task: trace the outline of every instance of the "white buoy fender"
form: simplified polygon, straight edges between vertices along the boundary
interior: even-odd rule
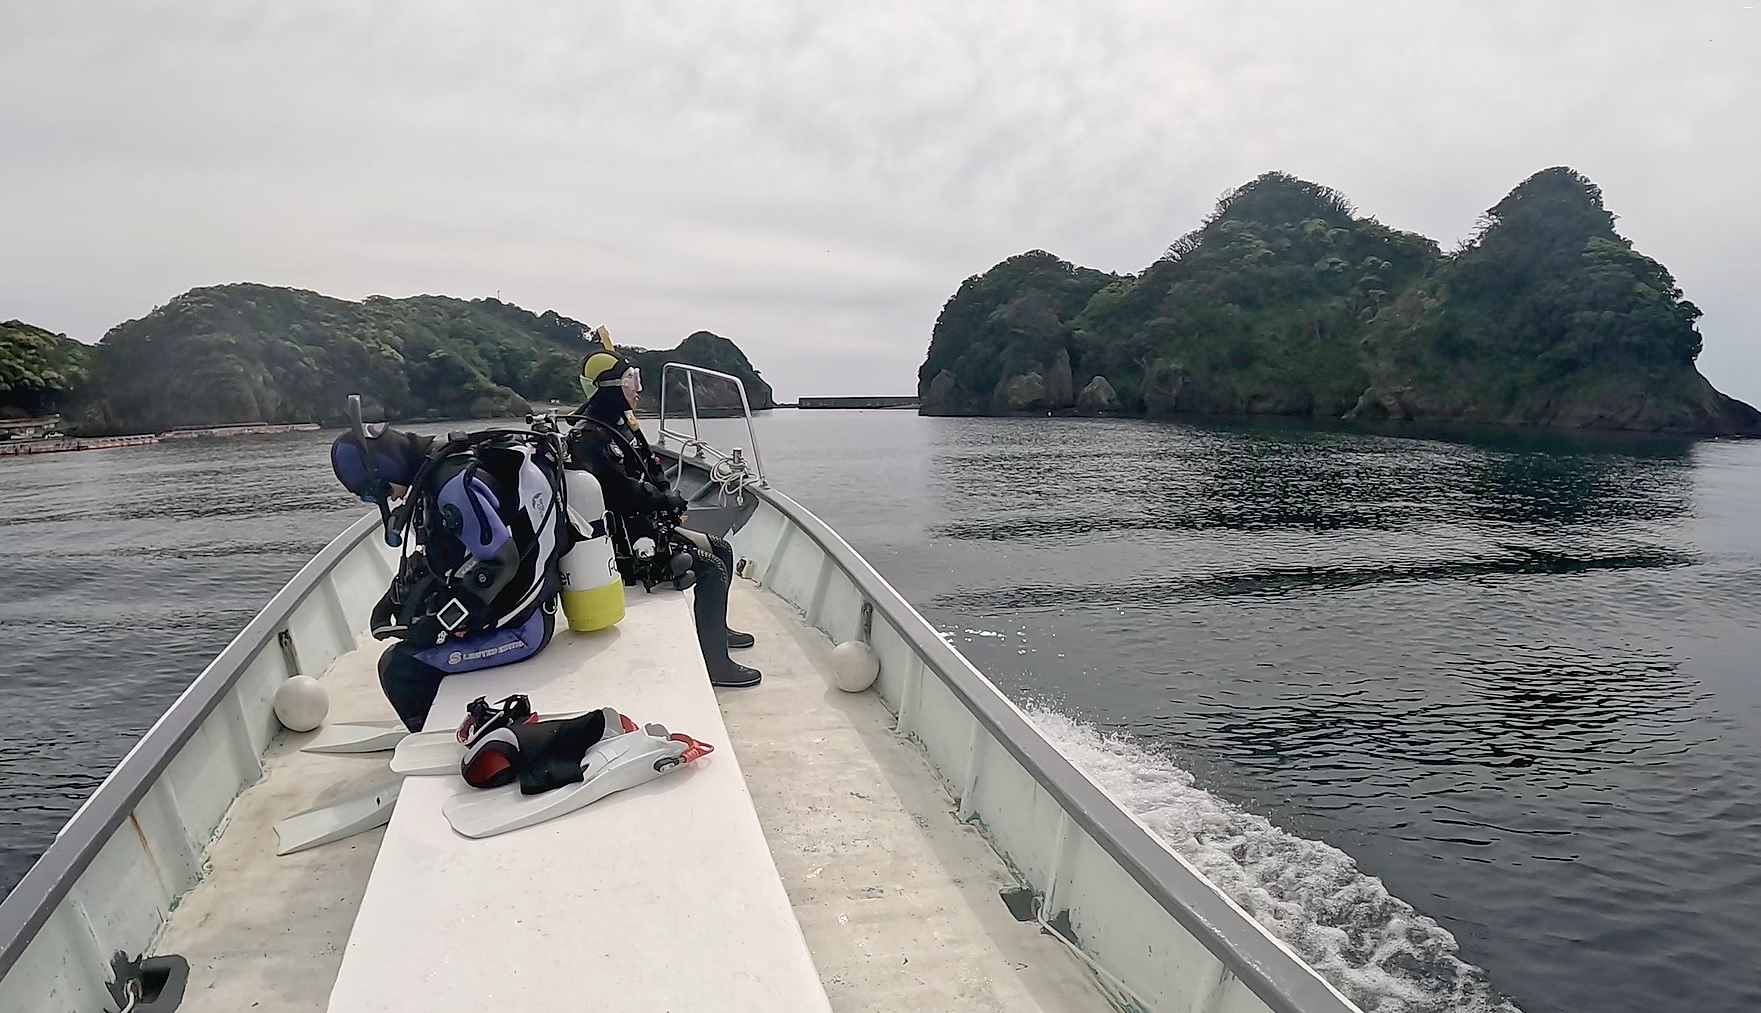
[[[625,610],[623,588],[607,523],[603,492],[596,478],[587,470],[569,469],[563,472],[569,520],[580,539],[560,561],[562,608],[570,630],[588,632],[613,626],[623,618]]]
[[[831,657],[831,664],[835,686],[846,692],[855,693],[867,690],[877,678],[879,670],[879,659],[868,645],[859,641],[847,641],[834,646]]]
[[[298,732],[310,731],[322,724],[328,712],[328,695],[324,687],[314,678],[303,675],[296,675],[289,678],[278,688],[274,697],[273,708],[280,722],[290,730]]]

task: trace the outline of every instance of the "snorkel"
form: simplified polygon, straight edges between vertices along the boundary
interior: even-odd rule
[[[361,397],[357,394],[351,394],[346,401],[351,433],[361,451],[365,470],[369,481],[369,495],[379,508],[386,545],[395,548],[402,545],[401,519],[394,526],[394,517],[389,504],[389,487],[381,477],[374,462],[374,456],[369,446],[362,418]]]

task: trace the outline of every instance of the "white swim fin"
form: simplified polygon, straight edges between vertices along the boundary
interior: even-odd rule
[[[447,731],[425,731],[409,735],[398,743],[390,765],[393,772],[409,776],[424,776],[458,774],[466,747],[458,741],[456,733]],[[629,727],[620,722],[628,721],[611,708],[604,708],[608,713],[606,736],[621,734]],[[539,714],[537,720],[574,719],[590,711],[562,714]]]
[[[391,771],[404,775],[434,775],[458,772],[464,749],[452,731],[434,731],[411,734],[397,743],[390,765]]]
[[[375,791],[302,812],[278,822],[274,828],[279,840],[277,855],[285,855],[348,837],[389,823],[402,784],[400,780]]]
[[[488,837],[537,824],[573,812],[611,794],[647,782],[713,751],[713,747],[680,733],[669,734],[664,726],[652,723],[640,731],[609,737],[589,748],[582,759],[583,781],[534,795],[522,795],[518,785],[454,795],[443,804],[443,813],[456,832],[471,838]]]
[[[301,748],[301,752],[322,753],[364,753],[393,749],[409,733],[399,720],[360,722],[338,722],[327,725],[309,742]]]

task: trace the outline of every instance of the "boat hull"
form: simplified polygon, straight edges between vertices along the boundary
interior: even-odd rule
[[[697,504],[726,528],[737,555],[737,571],[791,604],[834,642],[866,640],[881,661],[875,690],[896,717],[898,732],[919,744],[966,819],[978,825],[1032,896],[1025,910],[1077,950],[1122,1002],[1147,1010],[1349,1013],[1353,1006],[1209,883],[1061,754],[1007,698],[936,632],[869,564],[822,521],[781,493],[759,486],[720,496],[702,475],[695,482],[717,501]],[[291,674],[319,674],[356,646],[395,561],[371,515],[355,523],[315,557],[199,676],[79,811],[0,908],[0,1010],[114,1010],[112,959],[150,953],[177,901],[200,877],[204,851],[224,824],[232,802],[262,775],[259,758],[279,730],[271,707],[275,688]]]

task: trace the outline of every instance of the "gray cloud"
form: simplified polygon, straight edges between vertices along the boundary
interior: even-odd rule
[[[1035,246],[1110,271],[1138,271],[1203,215],[1220,191],[1278,167],[1335,187],[1387,223],[1452,242],[1513,185],[1541,167],[1569,163],[1597,180],[1630,239],[1669,266],[1705,313],[1703,371],[1728,392],[1761,402],[1761,269],[1756,102],[1761,96],[1761,13],[1738,2],[1671,7],[1647,3],[1169,3],[611,4],[115,4],[0,0],[0,138],[0,311],[90,340],[192,286],[247,279],[335,293],[491,295],[609,325],[621,341],[662,347],[701,327],[738,339],[783,394],[908,392],[938,310],[964,277]]]

